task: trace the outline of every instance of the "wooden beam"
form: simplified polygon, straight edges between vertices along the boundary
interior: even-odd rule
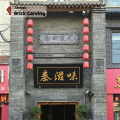
[[[63,8],[63,5],[60,5],[60,8]]]
[[[68,8],[70,8],[70,5],[68,5]]]
[[[93,8],[93,5],[90,6]]]
[[[74,5],[72,5],[72,8],[74,8]]]
[[[97,7],[97,5],[94,6]]]
[[[51,5],[49,5],[49,8],[51,8]]]
[[[76,8],[78,8],[78,5],[76,5]]]
[[[82,5],[80,5],[80,8],[82,8]]]
[[[86,6],[87,5],[82,6],[85,8]]]
[[[66,5],[64,5],[64,8],[66,8]]]

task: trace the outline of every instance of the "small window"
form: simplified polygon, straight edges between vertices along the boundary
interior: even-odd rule
[[[112,63],[120,63],[120,33],[112,33]]]
[[[110,7],[117,6],[115,7],[120,6],[120,0],[107,0],[107,7]]]

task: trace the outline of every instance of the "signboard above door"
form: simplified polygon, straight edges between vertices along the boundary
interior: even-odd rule
[[[83,83],[83,65],[81,64],[34,64],[34,87],[37,88],[58,88],[56,87],[61,88],[77,88],[82,87]]]

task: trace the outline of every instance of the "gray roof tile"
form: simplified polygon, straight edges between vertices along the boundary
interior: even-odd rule
[[[31,5],[29,4],[34,5],[32,4],[37,5],[81,5],[79,4],[85,5],[83,4],[88,5],[105,5],[100,1],[102,0],[98,1],[76,1],[66,0],[63,2],[56,2],[52,0],[49,0],[45,1],[16,1],[15,4],[16,4]]]

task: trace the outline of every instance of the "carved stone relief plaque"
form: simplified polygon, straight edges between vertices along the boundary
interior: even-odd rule
[[[12,73],[20,73],[21,71],[21,60],[19,59],[12,59]]]
[[[95,59],[95,73],[104,73],[105,71],[105,66],[104,59]]]
[[[40,33],[39,40],[39,44],[78,44],[78,34],[76,33],[64,33],[66,32],[62,33],[53,33],[55,32],[51,33],[50,32],[48,33]]]

